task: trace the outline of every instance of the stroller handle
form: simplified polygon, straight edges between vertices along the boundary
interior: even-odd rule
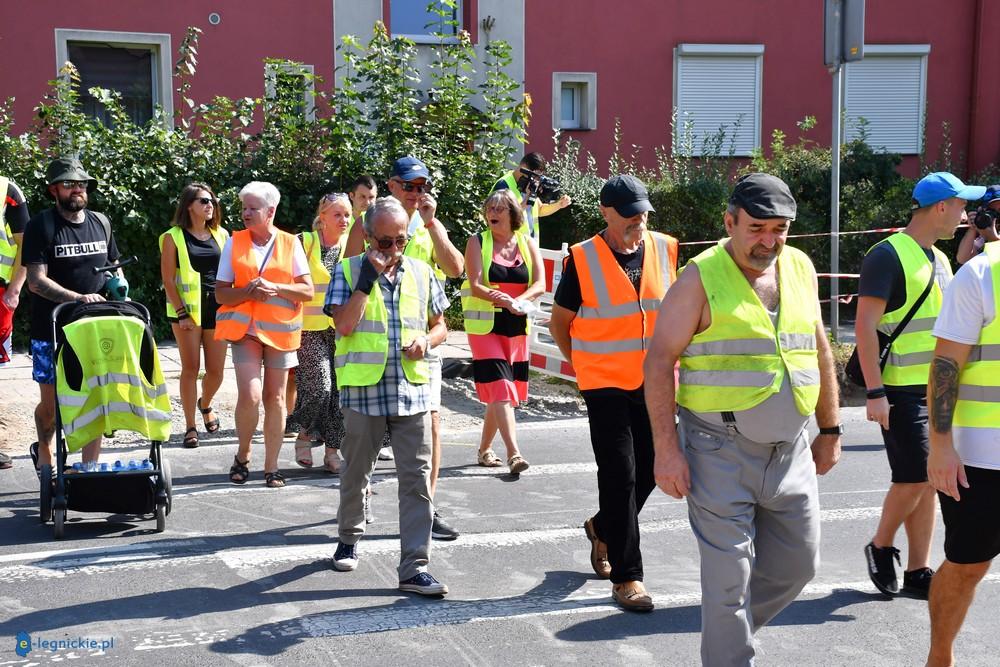
[[[114,271],[130,264],[138,262],[138,257],[134,255],[115,263],[100,267],[94,267],[92,270],[95,275],[107,271]]]

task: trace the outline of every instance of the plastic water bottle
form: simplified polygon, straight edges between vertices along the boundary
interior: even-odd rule
[[[152,470],[153,466],[149,459],[143,459],[141,463],[141,469],[146,470]]]
[[[113,465],[113,468],[115,472],[120,471],[124,469],[125,468],[121,460],[116,460]]]
[[[108,464],[106,462],[102,462],[101,464],[100,462],[100,471],[103,472],[108,472],[109,470]]]
[[[89,473],[90,472],[95,472],[97,469],[97,463],[93,461],[92,461],[85,464],[85,471]]]
[[[130,459],[128,463],[128,470],[135,470],[139,469],[139,466],[135,459]]]
[[[79,473],[83,471],[83,467],[81,462],[76,462],[72,464],[73,470],[75,473]]]

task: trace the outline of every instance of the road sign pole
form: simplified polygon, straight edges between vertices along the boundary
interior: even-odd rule
[[[843,67],[838,65],[832,73],[833,89],[831,155],[831,251],[830,266],[832,276],[830,282],[830,325],[834,342],[839,340],[839,275],[840,270],[839,259],[840,203],[839,199],[840,184],[842,100],[842,89]]]

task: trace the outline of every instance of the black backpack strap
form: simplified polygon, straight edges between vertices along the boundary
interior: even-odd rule
[[[102,213],[94,211],[91,211],[97,218],[101,223],[104,229],[107,243],[109,247],[110,246],[112,235],[111,224],[107,216]]]

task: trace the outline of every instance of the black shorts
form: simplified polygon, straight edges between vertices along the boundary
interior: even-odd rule
[[[203,291],[201,297],[200,305],[201,309],[201,328],[204,330],[214,330],[216,327],[216,317],[219,306],[215,298],[214,290],[212,291]],[[178,323],[178,318],[168,316],[167,320],[172,323]]]
[[[887,397],[890,404],[889,423],[889,430],[881,430],[891,471],[891,482],[896,483],[921,483],[927,481],[927,463],[929,443],[928,436],[928,413],[925,396],[911,392],[894,390],[887,390]]]
[[[945,542],[944,547],[946,558],[953,563],[968,564],[987,562],[1000,555],[1000,470],[977,468],[966,466],[965,471],[970,488],[959,487],[960,502],[939,492],[940,505],[945,527]]]

